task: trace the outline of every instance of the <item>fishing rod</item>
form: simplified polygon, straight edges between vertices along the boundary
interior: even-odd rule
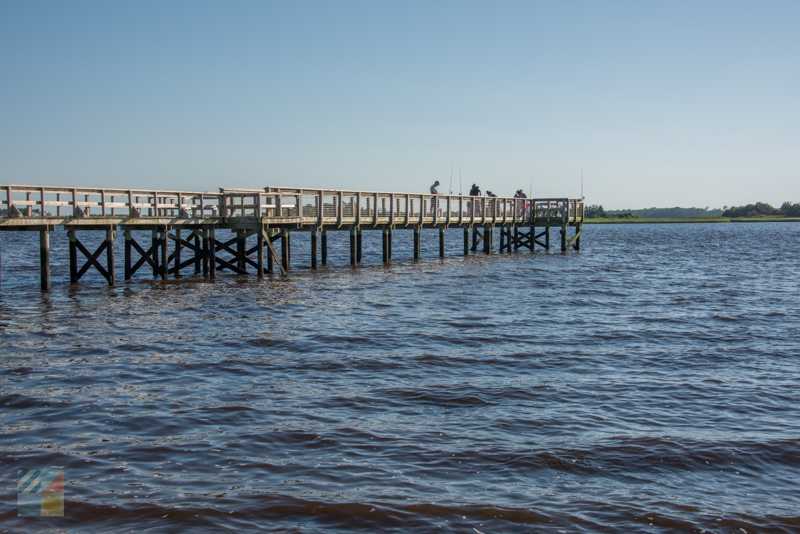
[[[529,191],[529,198],[532,198],[532,188],[533,174],[532,172],[531,177]]]
[[[451,164],[451,175],[449,191],[448,195],[452,195],[452,186],[453,178],[454,160]]]

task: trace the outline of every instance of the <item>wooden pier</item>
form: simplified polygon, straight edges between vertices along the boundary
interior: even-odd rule
[[[499,227],[499,253],[550,247],[550,227],[560,228],[560,251],[579,250],[584,201],[570,198],[527,199],[269,187],[259,190],[220,188],[218,192],[157,191],[11,185],[0,185],[1,210],[0,231],[39,231],[41,286],[44,291],[50,288],[50,233],[62,225],[69,241],[70,281],[74,284],[93,267],[113,286],[116,281],[114,241],[121,229],[124,241],[124,279],[131,279],[141,268],[152,268],[152,276],[166,279],[188,269],[214,278],[217,269],[248,275],[248,266],[253,267],[257,275],[288,272],[291,264],[291,233],[300,231],[311,232],[311,268],[327,264],[327,231],[350,231],[350,263],[354,265],[362,261],[362,230],[382,231],[382,258],[385,263],[392,259],[392,232],[399,229],[413,230],[413,258],[419,261],[421,229],[439,229],[439,257],[445,257],[445,230],[463,229],[464,252],[492,253],[494,229]],[[104,232],[103,242],[93,253],[78,238],[87,232]],[[136,242],[134,231],[150,232],[149,241]],[[255,236],[255,246],[247,248],[247,238]],[[232,237],[225,239],[217,233],[227,229]],[[572,236],[567,235],[570,227],[575,228]]]

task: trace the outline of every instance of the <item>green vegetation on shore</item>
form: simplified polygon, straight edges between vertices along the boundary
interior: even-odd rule
[[[587,205],[584,212],[586,223],[706,223],[733,222],[795,222],[800,221],[800,203],[784,202],[780,208],[775,208],[767,203],[758,202],[744,206],[719,209],[699,208],[654,208],[635,210],[614,210],[606,212],[602,205]]]
[[[655,208],[620,210],[615,210],[605,211],[602,205],[587,205],[585,209],[586,218],[621,219],[662,219],[722,217],[723,209],[696,208],[683,208],[679,207],[669,208]]]
[[[706,217],[689,217],[685,218],[671,218],[649,219],[638,218],[634,219],[596,218],[588,218],[583,221],[587,224],[625,224],[658,223],[726,223],[749,222],[800,222],[800,217],[773,217],[739,218]]]
[[[723,217],[738,218],[785,217],[800,217],[800,203],[785,202],[777,209],[767,203],[757,202],[758,203],[737,207],[731,207],[725,210],[722,214]]]

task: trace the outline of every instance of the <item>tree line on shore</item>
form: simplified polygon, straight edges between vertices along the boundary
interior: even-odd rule
[[[784,202],[780,208],[775,208],[767,203],[758,202],[744,206],[734,207],[727,208],[722,214],[723,217],[737,218],[744,217],[750,218],[765,217],[800,217],[800,203]]]
[[[722,209],[697,208],[683,208],[679,207],[669,208],[650,208],[630,210],[613,210],[605,211],[602,205],[587,205],[585,208],[585,217],[590,218],[629,219],[679,218],[694,217],[719,217],[723,211]]]
[[[720,209],[700,208],[683,208],[679,207],[669,208],[651,208],[631,210],[613,210],[605,211],[602,205],[586,205],[584,213],[586,218],[625,219],[639,219],[707,217],[742,218],[775,217],[800,217],[800,203],[784,202],[780,208],[775,208],[767,203],[759,202],[738,207],[734,206],[730,207],[726,206]]]

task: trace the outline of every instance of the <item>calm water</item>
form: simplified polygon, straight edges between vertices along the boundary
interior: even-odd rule
[[[256,532],[547,532],[800,532],[800,321],[798,317],[800,224],[586,225],[582,252],[460,256],[462,231],[450,230],[446,261],[438,260],[437,232],[423,233],[423,262],[411,262],[411,231],[396,231],[392,264],[380,264],[380,232],[365,232],[365,263],[355,269],[347,265],[346,232],[331,237],[331,266],[308,271],[307,237],[293,237],[293,271],[287,277],[257,278],[220,273],[215,281],[192,276],[163,283],[138,272],[136,280],[108,288],[96,273],[69,286],[64,232],[53,232],[53,291],[38,292],[38,234],[2,234],[3,287],[0,291],[0,484],[3,488],[1,532]],[[16,469],[65,468],[67,499],[64,518],[16,517]]]

